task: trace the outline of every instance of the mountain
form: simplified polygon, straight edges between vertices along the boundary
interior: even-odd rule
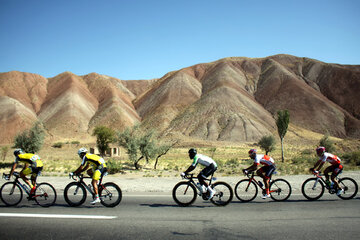
[[[327,132],[336,137],[360,137],[360,99],[358,95],[360,88],[360,66],[325,63],[312,59],[281,54],[264,58],[253,59],[244,57],[234,57],[221,59],[215,62],[199,64],[165,74],[162,78],[149,80],[122,80],[112,77],[95,73],[81,76],[66,72],[48,79],[36,74],[17,72],[0,73],[0,142],[11,142],[16,134],[32,125],[35,120],[42,120],[51,139],[81,139],[89,136],[96,125],[105,125],[121,130],[139,123],[146,129],[155,128],[165,136],[179,137],[184,136],[209,141],[256,141],[263,136],[276,132],[275,116],[278,110],[289,109],[291,124],[314,132],[323,133]]]

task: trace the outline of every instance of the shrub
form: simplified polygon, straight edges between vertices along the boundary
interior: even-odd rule
[[[52,147],[57,148],[62,148],[63,144],[62,142],[56,142],[58,143],[54,143],[52,146]]]
[[[123,169],[121,162],[113,159],[111,159],[106,162],[108,170],[110,174],[114,174],[117,173],[122,172],[122,167]]]
[[[45,132],[41,123],[40,122],[36,122],[31,129],[27,130],[24,131],[15,137],[14,144],[14,148],[20,148],[24,151],[28,153],[33,153],[38,152],[41,148],[43,144],[44,140]]]
[[[332,142],[329,138],[329,135],[327,134],[325,134],[321,139],[319,143],[319,145],[325,147],[327,153],[328,152],[334,152],[336,149],[334,145],[333,140]]]
[[[265,150],[267,154],[275,149],[275,144],[276,142],[274,136],[270,135],[268,136],[266,136],[262,137],[258,143],[261,149]]]
[[[348,153],[347,153],[341,156],[340,158],[346,163],[351,165],[360,166],[360,151],[356,151]]]

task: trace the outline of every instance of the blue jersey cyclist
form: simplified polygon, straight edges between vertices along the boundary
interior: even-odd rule
[[[269,179],[270,181],[272,175],[276,169],[275,163],[274,159],[267,155],[265,155],[257,154],[257,150],[256,149],[252,149],[247,153],[249,153],[249,157],[254,160],[254,164],[249,167],[245,169],[243,169],[243,171],[246,175],[248,172],[256,171],[257,175],[263,178],[264,183],[265,187],[265,194],[261,197],[264,199],[270,197],[269,190]],[[265,165],[259,169],[257,168],[260,164]]]
[[[15,149],[14,152],[15,157],[15,161],[12,167],[9,175],[7,179],[9,179],[13,174],[17,165],[21,162],[22,163],[24,163],[24,166],[20,173],[20,177],[29,185],[31,190],[30,192],[29,199],[34,199],[31,197],[33,197],[36,187],[36,179],[38,175],[40,175],[41,172],[43,168],[43,163],[38,155],[31,153],[26,153],[21,150],[23,149]],[[27,179],[26,175],[28,175],[31,174],[31,182]]]
[[[209,193],[209,199],[210,199],[214,196],[215,192],[215,190],[210,187],[205,181],[205,179],[215,172],[217,169],[217,165],[215,161],[209,157],[201,154],[198,154],[196,149],[192,148],[188,151],[189,155],[189,158],[193,160],[193,162],[191,166],[184,172],[180,175],[184,176],[195,169],[198,164],[205,166],[205,167],[197,176],[202,189],[204,194],[207,190]]]
[[[85,148],[81,148],[78,150],[78,154],[82,161],[81,165],[79,166],[77,170],[72,173],[69,174],[72,175],[76,175],[82,172],[87,170],[90,166],[91,164],[92,168],[93,169],[89,169],[87,172],[90,177],[92,177],[92,184],[95,194],[95,199],[91,202],[89,203],[93,204],[101,202],[100,201],[97,184],[100,179],[107,171],[105,160],[101,157],[97,155],[89,153],[86,152],[89,151]]]

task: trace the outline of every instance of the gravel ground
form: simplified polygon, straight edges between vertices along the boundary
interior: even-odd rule
[[[107,176],[104,178],[104,182],[114,182],[119,185],[123,192],[133,193],[142,192],[167,193],[171,192],[175,184],[182,180],[179,173],[179,177],[131,177],[130,175],[124,176],[123,175],[114,177],[115,176]],[[286,180],[290,183],[292,187],[293,193],[300,193],[302,184],[306,179],[311,177],[310,173],[309,175],[298,175],[280,176],[274,175],[272,179],[281,178]],[[53,177],[41,176],[38,178],[38,182],[47,182],[53,185],[58,192],[62,192],[67,184],[73,181],[67,177]],[[220,177],[215,181],[224,181],[228,183],[234,188],[236,184],[239,180],[246,178],[243,176],[231,176],[229,177]],[[340,177],[350,177],[356,180],[359,186],[360,182],[360,171],[354,171],[352,172],[344,172]],[[6,181],[2,180],[2,184]],[[91,182],[88,179],[87,182]]]

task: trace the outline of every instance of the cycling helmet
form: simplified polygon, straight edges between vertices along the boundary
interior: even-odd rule
[[[326,149],[324,149],[326,148],[321,146],[317,148],[316,151],[316,152],[318,156],[322,156],[324,153]]]
[[[188,151],[190,159],[193,159],[197,153],[197,150],[194,148],[190,148],[192,149],[188,149],[190,150]]]
[[[251,158],[255,158],[256,154],[257,154],[257,150],[255,149],[250,149],[248,153]]]
[[[14,152],[15,157],[16,156],[20,154],[24,154],[23,153],[22,149],[15,149]]]
[[[88,150],[85,148],[80,148],[78,151],[78,155],[81,156],[82,154],[86,154]]]

